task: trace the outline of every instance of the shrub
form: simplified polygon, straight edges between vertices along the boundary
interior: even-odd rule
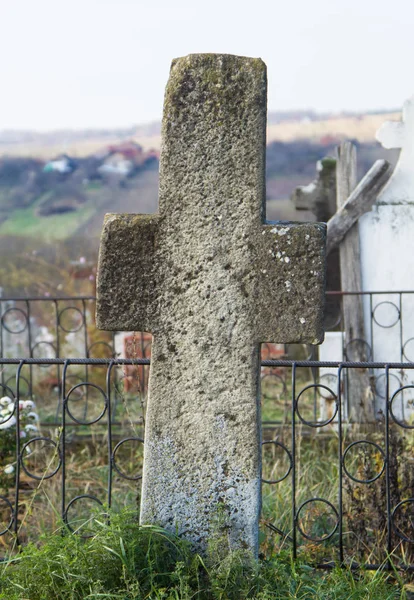
[[[32,545],[24,549],[20,555],[3,564],[0,570],[0,598],[4,600],[73,600],[112,599],[135,600],[141,599],[168,600],[239,600],[250,598],[258,600],[282,599],[361,600],[389,600],[406,597],[404,592],[383,573],[379,572],[354,574],[338,568],[328,572],[318,571],[299,562],[294,562],[289,552],[280,552],[257,562],[240,552],[214,556],[214,551],[209,551],[206,560],[194,553],[186,542],[158,527],[138,525],[136,513],[126,512],[113,516],[109,525],[105,514],[95,518],[98,533],[87,541],[78,536],[68,534],[64,528],[57,534],[43,538],[39,547]]]

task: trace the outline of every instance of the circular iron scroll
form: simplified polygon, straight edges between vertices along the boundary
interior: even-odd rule
[[[58,324],[59,326],[64,332],[69,333],[74,333],[78,331],[84,327],[85,325],[85,320],[84,315],[80,309],[72,306],[73,307],[67,307],[60,311],[58,315]],[[73,311],[78,314],[79,314],[81,318],[79,326],[75,326],[74,328],[70,329],[65,328],[62,324],[62,319],[63,315],[68,311]]]
[[[349,445],[344,452],[342,459],[342,465],[345,472],[348,477],[355,482],[360,483],[368,484],[373,482],[377,480],[383,473],[385,469],[385,456],[384,452],[379,445],[373,442],[366,440],[361,440],[359,441],[355,441],[349,444]],[[369,479],[359,479],[353,476],[348,470],[346,466],[346,457],[349,451],[354,447],[361,444],[366,444],[375,447],[380,453],[382,457],[383,461],[382,467],[379,473],[378,473],[373,477]]]
[[[92,500],[98,504],[98,505],[103,506],[103,503],[99,499],[94,496],[85,494],[74,497],[71,501],[70,501],[65,510],[63,516],[63,520],[68,528],[72,533],[76,533],[76,530],[72,527],[68,521],[68,513],[70,508],[77,502],[83,499],[88,499]],[[79,536],[86,539],[93,537],[94,533],[89,535],[81,535]],[[82,527],[83,525],[79,526]]]
[[[30,397],[32,396],[32,392],[29,380],[23,376],[21,374],[19,377],[19,383],[24,382],[27,386],[27,390],[22,391],[21,384],[20,387],[20,396],[26,397]],[[5,381],[5,385],[9,388],[10,387],[10,383],[14,383],[16,382],[16,378],[13,374]]]
[[[414,337],[410,338],[404,343],[403,350],[403,356],[410,362],[414,362],[414,358],[410,358],[407,353],[407,347],[411,342],[411,345],[414,341]]]
[[[49,479],[53,477],[59,470],[61,466],[62,462],[62,457],[60,449],[58,445],[54,441],[49,438],[45,437],[36,437],[31,439],[23,445],[20,455],[20,462],[23,469],[28,476],[34,479],[39,481]],[[36,475],[30,471],[26,466],[24,462],[25,456],[24,454],[27,448],[32,444],[39,441],[47,442],[53,446],[54,446],[57,451],[58,457],[59,458],[57,467],[49,474],[44,474],[41,476]]]
[[[342,322],[342,317],[341,308],[338,304],[328,300],[325,305],[324,324],[324,331],[334,331],[337,326]]]
[[[358,344],[361,348],[365,347],[366,351],[366,355],[364,361],[369,362],[372,357],[372,350],[370,344],[365,340],[361,338],[354,338],[347,343],[345,347],[345,356],[347,361],[354,362],[358,362],[360,361],[359,357],[353,357],[352,354],[353,346],[358,348]]]
[[[318,385],[323,386],[327,386],[328,390],[329,390],[329,394],[318,390],[318,396],[325,400],[329,400],[332,395],[332,386],[335,386],[337,389],[338,381],[338,375],[335,373],[328,373],[330,372],[322,374],[317,381]]]
[[[32,347],[31,352],[31,357],[37,359],[41,360],[43,358],[47,359],[51,358],[56,359],[57,357],[57,349],[55,345],[53,343],[45,341],[42,341],[38,342]],[[38,357],[34,356],[34,351],[38,348],[41,346],[51,347],[55,355],[51,357],[45,356],[44,357],[40,356]],[[48,368],[52,365],[46,364],[39,364],[38,366],[41,368]]]
[[[273,379],[277,380],[277,384],[281,384],[282,388],[282,394],[285,394],[287,390],[286,387],[286,383],[280,375],[276,373],[271,372],[267,373],[261,377],[261,389],[262,397],[267,400],[278,400],[281,394],[272,395],[274,394],[269,395],[267,391],[263,391],[264,386],[263,383],[267,381],[268,382]]]
[[[339,515],[337,510],[332,503],[322,498],[316,497],[308,500],[302,503],[298,509],[296,515],[296,525],[298,529],[302,536],[309,540],[314,542],[319,543],[323,542],[331,538],[335,533],[339,525]],[[304,507],[313,502],[320,502],[325,504],[330,507],[334,514],[336,518],[336,522],[334,526],[330,532],[324,536],[320,538],[315,538],[309,535],[304,532],[299,524],[299,519],[300,513]]]
[[[297,414],[299,418],[305,425],[316,428],[325,426],[332,422],[335,418],[337,414],[338,410],[338,406],[337,397],[335,393],[331,389],[326,386],[322,384],[310,384],[301,390],[301,391],[297,397],[295,404],[295,409]],[[335,408],[332,417],[322,422],[318,422],[308,421],[301,416],[299,409],[299,399],[303,393],[310,389],[317,389],[319,388],[324,389],[330,393],[332,397],[335,402]]]
[[[2,530],[0,530],[0,536],[4,535],[5,534],[9,531],[10,531],[12,525],[14,521],[14,513],[12,505],[10,501],[5,497],[1,495],[0,496],[0,501],[4,501],[7,506],[10,510],[11,516],[10,515],[10,520],[7,526]]]
[[[392,513],[391,518],[392,525],[397,536],[404,541],[409,543],[414,544],[414,539],[404,535],[404,534],[396,525],[394,520],[395,520],[396,513],[400,510],[403,505],[410,504],[414,504],[414,498],[409,498],[398,503],[397,505],[394,509]]]
[[[73,421],[81,425],[91,425],[99,421],[104,415],[107,410],[108,404],[108,399],[106,395],[101,387],[95,384],[87,382],[79,383],[72,387],[66,396],[65,400],[65,404],[67,412]],[[88,386],[97,389],[101,393],[104,400],[104,407],[100,414],[94,419],[90,421],[82,421],[78,419],[74,416],[70,410],[69,405],[69,399],[72,393],[81,386]]]
[[[389,410],[395,423],[405,429],[414,429],[414,424],[410,425],[399,420],[395,415],[393,411],[393,403],[397,395],[402,392],[406,389],[414,389],[414,385],[405,385],[407,386],[403,386],[396,391],[389,402]]]
[[[130,480],[138,480],[142,479],[142,475],[130,476],[126,475],[122,470],[116,463],[116,455],[120,447],[127,442],[132,441],[137,441],[141,443],[145,443],[143,439],[138,437],[129,437],[120,441],[115,447],[113,451],[111,459],[113,467],[117,471],[119,475],[125,479]]]
[[[398,322],[400,319],[400,312],[399,308],[395,305],[395,303],[388,301],[383,301],[379,303],[378,303],[373,310],[372,315],[372,317],[375,323],[379,326],[383,328],[391,328],[395,326]],[[379,307],[384,305],[389,305],[395,308],[397,315],[394,321],[390,324],[385,325],[379,322],[375,314]]]
[[[21,309],[19,308],[8,308],[3,314],[1,318],[1,324],[5,330],[9,332],[11,334],[18,334],[23,332],[27,329],[28,325],[28,320],[27,313]],[[23,315],[24,323],[22,328],[13,331],[10,327],[6,325],[5,320],[6,315],[11,312],[15,312],[20,314]]]
[[[382,399],[386,399],[386,383],[387,377],[385,373],[382,373],[376,378],[375,383],[375,391],[378,396]],[[401,386],[401,382],[399,378],[393,373],[388,373],[389,388],[392,388],[393,386],[397,386],[397,391]],[[393,380],[394,384],[390,384]]]
[[[115,358],[115,355],[114,350],[111,345],[107,342],[102,341],[98,341],[93,343],[89,346],[87,350],[87,354],[88,358],[93,358],[95,357],[91,357],[91,353],[92,349],[98,346],[104,346],[105,349],[109,350],[109,356],[105,358]]]
[[[262,482],[270,484],[276,484],[282,481],[288,477],[293,467],[293,459],[291,453],[285,445],[277,441],[263,441],[262,446],[271,444],[279,447],[283,449],[286,453],[289,459],[289,464],[288,468],[284,474],[279,478],[275,480],[267,480],[262,478]]]

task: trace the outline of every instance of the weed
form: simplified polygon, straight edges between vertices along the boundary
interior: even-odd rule
[[[139,526],[135,513],[124,511],[120,514],[111,516],[110,525],[104,516],[95,515],[97,534],[92,538],[84,540],[79,536],[67,534],[64,528],[54,534],[43,538],[39,546],[31,545],[25,548],[20,555],[3,564],[0,569],[0,598],[4,600],[90,600],[95,599],[152,600],[239,600],[250,598],[258,600],[283,599],[360,600],[391,600],[406,597],[401,585],[382,572],[354,574],[347,570],[335,569],[328,573],[315,570],[299,561],[294,563],[289,552],[273,553],[258,562],[243,553],[235,552],[215,558],[210,554],[207,560],[192,552],[188,543],[158,527]]]

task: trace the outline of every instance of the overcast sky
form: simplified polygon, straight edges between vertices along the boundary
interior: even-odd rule
[[[335,111],[400,107],[403,101],[414,92],[414,0],[180,0],[0,0],[0,129],[39,129],[128,126],[160,119],[165,85],[172,57],[198,52],[218,52],[260,57],[267,63],[269,84],[268,107],[272,110],[313,108],[319,111],[331,110]]]

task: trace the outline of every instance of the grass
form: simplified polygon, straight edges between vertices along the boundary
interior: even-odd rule
[[[354,574],[347,570],[335,569],[327,573],[316,570],[306,565],[303,560],[293,561],[289,552],[270,553],[257,562],[241,552],[229,552],[226,539],[221,536],[212,538],[206,556],[202,557],[192,551],[187,543],[157,527],[139,527],[135,513],[125,512],[112,516],[109,525],[105,514],[94,516],[96,534],[87,541],[76,535],[67,535],[65,529],[43,539],[39,546],[30,545],[17,557],[0,567],[0,598],[10,600],[57,600],[115,599],[132,600],[138,599],[187,600],[239,600],[250,598],[258,600],[320,599],[324,600],[388,600],[409,598],[398,575],[392,578],[380,571]]]
[[[290,368],[285,368],[286,373],[273,374],[264,380],[263,420],[279,420],[286,425],[263,429],[267,442],[263,448],[263,479],[279,483],[263,483],[262,527],[265,543],[277,549],[289,547],[287,541],[292,534],[292,474],[288,452],[292,451],[291,428],[291,395]],[[343,476],[344,541],[347,560],[377,563],[383,563],[386,533],[384,477],[368,485],[355,483]],[[338,437],[335,426],[313,429],[296,422],[296,507],[310,498],[320,497],[337,506],[339,487]],[[107,419],[105,415],[100,422],[93,425],[75,425],[68,416],[66,427],[66,505],[75,495],[90,494],[106,503],[109,471],[107,441],[108,432]],[[21,473],[20,500],[21,538],[24,543],[38,538],[44,530],[58,527],[61,491],[61,471],[53,477],[38,482]],[[126,437],[143,438],[145,396],[141,404],[135,400],[140,392],[134,387],[124,392],[122,388],[122,379],[118,379],[118,393],[112,395],[112,447]],[[61,408],[57,411],[59,390],[56,386],[59,378],[56,368],[39,368],[33,371],[36,407],[42,423],[41,434],[58,442],[60,437]],[[397,461],[393,466],[395,474],[392,490],[392,507],[413,494],[414,484],[409,459],[412,452],[412,434],[408,431],[406,437],[391,436],[390,451]],[[310,503],[301,513],[301,529],[317,538],[326,538],[336,521],[331,509],[322,503]],[[103,406],[103,396],[93,388],[85,395],[86,388],[81,387],[71,394],[68,403],[72,415],[81,420],[89,421],[99,416]],[[114,469],[112,485],[112,506],[118,510],[139,504],[140,484],[136,479],[124,479]],[[131,441],[118,448],[115,465],[127,476],[136,478],[142,467],[142,443]],[[382,456],[371,446],[358,453],[358,447],[348,454],[347,465],[352,474],[358,475],[358,470],[365,469],[367,480],[382,466]],[[41,477],[50,462],[49,473],[58,463],[54,445],[32,445],[33,453],[24,459],[27,469]],[[312,544],[298,533],[298,544],[302,547],[312,546],[319,561],[338,559],[338,534],[321,544]],[[343,452],[350,442],[360,438],[371,439],[384,448],[384,428],[380,423],[375,431],[366,434],[344,429]],[[72,365],[67,371],[67,388],[85,379],[84,367]],[[89,380],[105,388],[106,369],[91,366],[88,372]],[[306,418],[313,420],[314,393],[302,397],[301,412]],[[410,553],[394,539],[398,549],[397,560],[411,562]],[[306,386],[308,373],[304,369],[302,374],[299,386]],[[12,540],[0,536],[0,544],[7,548]],[[1,464],[11,464],[14,458],[10,453]],[[85,504],[81,511],[86,519],[90,506]],[[29,378],[29,367],[24,366],[22,374]],[[138,380],[148,368],[139,367]],[[120,367],[117,377],[122,377],[123,371]],[[9,475],[11,487],[15,475]],[[7,375],[14,379],[12,371],[7,371]]]
[[[397,570],[392,581],[383,572],[353,573],[346,569],[323,572],[310,566],[327,561],[338,561],[338,533],[321,543],[309,541],[297,532],[299,561],[291,560],[292,514],[292,473],[277,484],[263,484],[263,504],[261,528],[261,562],[246,567],[246,561],[238,554],[227,555],[216,548],[207,562],[196,555],[182,542],[156,528],[139,528],[135,519],[140,498],[140,481],[123,479],[114,470],[112,497],[114,511],[124,516],[113,515],[109,529],[102,516],[90,521],[94,503],[89,501],[72,506],[69,521],[73,528],[94,533],[94,539],[84,542],[78,536],[62,535],[60,511],[61,474],[37,482],[23,474],[20,487],[19,536],[21,543],[30,546],[0,573],[3,597],[13,599],[60,598],[184,598],[322,598],[410,598]],[[344,477],[343,497],[345,558],[348,565],[353,561],[386,564],[386,530],[384,477],[368,485],[353,482]],[[296,507],[309,498],[322,497],[337,507],[339,486],[338,435],[333,425],[322,430],[309,428],[298,422],[296,434]],[[78,494],[90,494],[106,502],[108,477],[106,418],[103,425],[74,427],[68,419],[66,445],[66,503]],[[291,451],[290,403],[291,397],[290,369],[271,374],[263,388],[263,416],[269,420],[277,418],[288,423],[274,431],[263,449],[263,477],[269,480],[280,480],[290,467],[289,458],[282,445]],[[390,452],[393,457],[391,495],[392,506],[413,495],[414,477],[409,459],[413,448],[412,431],[403,436],[390,432]],[[142,436],[145,403],[140,407],[136,400],[137,389],[123,390],[120,384],[115,417],[120,426],[114,426],[115,444],[121,437]],[[37,408],[44,423],[42,433],[58,442],[61,431],[49,422],[56,416],[56,392],[41,387],[41,376],[47,382],[54,374],[53,370],[41,369],[33,375],[38,393]],[[311,537],[326,538],[336,522],[326,505],[312,503],[301,512],[299,524]],[[381,467],[381,455],[371,446],[369,451],[350,453],[347,468],[357,478],[370,479]],[[121,447],[116,463],[129,477],[138,474],[142,464],[142,445],[134,443]],[[50,447],[44,447],[25,459],[26,466],[41,476],[48,464],[56,466],[56,452]],[[384,446],[384,427],[380,422],[375,431],[363,433],[344,427],[344,448],[352,441],[364,437]],[[394,537],[393,563],[397,566],[414,562],[412,547]],[[71,412],[81,419],[86,406],[84,395],[73,396]],[[89,380],[105,386],[105,369],[90,367]],[[303,397],[302,414],[312,421],[314,396]],[[11,534],[0,537],[4,555],[8,556],[16,541]],[[68,373],[72,385],[85,376],[78,366],[70,366]],[[100,411],[99,395],[88,398],[92,417]],[[305,370],[298,373],[297,389],[305,387],[310,373]],[[123,544],[130,566],[124,565]],[[172,551],[172,557],[168,558],[163,544]],[[403,514],[398,526],[405,527]],[[161,553],[154,557],[152,551]]]
[[[361,118],[356,116],[333,117],[325,120],[303,122],[303,120],[282,122],[277,124],[269,123],[267,134],[268,144],[275,140],[288,141],[296,139],[319,139],[325,135],[342,135],[350,139],[372,142],[375,138],[375,133],[385,120],[400,120],[401,113],[385,113],[376,115],[367,114]],[[96,138],[90,135],[86,138],[72,141],[68,141],[66,136],[60,139],[58,131],[54,142],[44,143],[40,135],[35,141],[10,144],[0,144],[0,156],[29,156],[45,159],[50,159],[64,152],[72,156],[87,156],[100,150],[107,145],[119,142],[119,136],[115,130],[106,137],[97,136]],[[138,133],[133,139],[147,150],[151,148],[160,149],[161,143],[161,138],[159,134],[146,135]]]
[[[44,240],[50,241],[55,240],[63,240],[74,234],[78,228],[89,220],[97,208],[87,205],[69,213],[52,215],[47,217],[41,217],[36,214],[37,207],[45,200],[45,194],[39,198],[29,207],[15,210],[12,216],[0,225],[0,235],[12,235],[40,237]]]

